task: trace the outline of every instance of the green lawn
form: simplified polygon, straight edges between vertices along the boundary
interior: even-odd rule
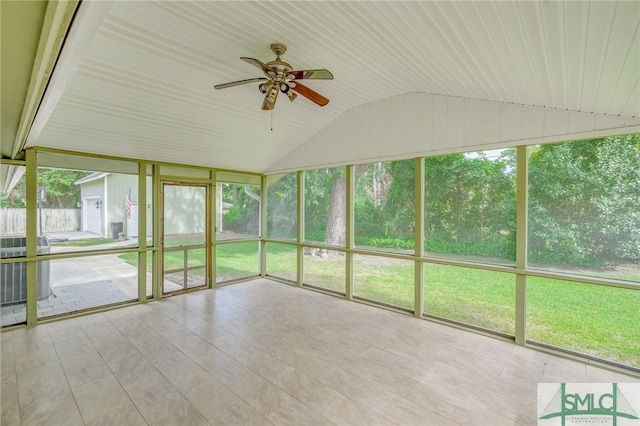
[[[532,277],[528,281],[527,306],[527,338],[536,341],[612,360],[640,368],[640,291]],[[425,264],[424,283],[424,312],[514,335],[515,299],[515,274],[479,270],[445,265]],[[413,308],[414,262],[374,256],[354,256],[354,294],[403,307]],[[258,262],[258,244],[253,242],[218,245],[217,250],[217,281],[256,275]],[[314,256],[305,256],[305,282],[344,292],[345,260],[335,255],[324,260]],[[290,279],[295,278],[296,252],[294,247],[285,244],[267,243],[267,274]],[[134,252],[120,256],[133,264],[138,257]],[[175,259],[167,254],[167,260],[183,265],[180,251]]]
[[[218,245],[216,249],[217,253],[217,277],[216,281],[220,282],[243,277],[256,275],[258,272],[258,242],[242,242]],[[183,268],[184,264],[184,250],[166,252],[164,255],[164,269],[169,270]],[[204,248],[187,250],[188,259],[187,266],[197,266],[205,264],[205,252]],[[133,265],[137,264],[138,253],[127,253],[119,256],[124,260]],[[204,275],[205,268],[190,271],[190,275]],[[183,240],[182,245],[200,244],[202,242],[195,240]],[[148,253],[147,258],[148,269],[151,270],[151,253]],[[170,247],[175,247],[181,244],[174,242]]]

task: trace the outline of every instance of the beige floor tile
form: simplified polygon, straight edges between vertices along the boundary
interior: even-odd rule
[[[111,339],[116,338],[121,336],[124,337],[120,331],[109,321],[102,315],[100,323],[91,323],[90,327],[86,327],[81,324],[86,335],[87,335],[94,345],[98,342]],[[81,318],[90,318],[93,316],[91,315]]]
[[[361,405],[349,398],[345,398],[324,415],[336,424],[341,425],[349,425],[358,426],[366,424],[367,425],[396,425],[399,424]]]
[[[138,352],[126,358],[120,358],[107,361],[108,366],[122,386],[130,386],[147,377],[151,374],[159,374],[157,370],[141,353]]]
[[[40,401],[47,400],[49,405],[55,402],[65,403],[72,399],[71,390],[66,378],[51,379],[47,381],[46,376],[41,376],[30,381],[22,380],[18,375],[18,396],[21,407],[28,405],[37,405]]]
[[[408,377],[402,374],[395,373],[388,370],[385,370],[375,373],[375,382],[386,390],[415,403],[427,409],[433,410],[442,399],[437,381],[433,380],[421,380],[420,376],[412,377]]]
[[[374,411],[379,410],[387,404],[394,398],[395,394],[387,390],[371,379],[367,380],[344,370],[338,369],[333,376],[327,378],[323,381],[327,386],[341,394],[345,395],[359,404]]]
[[[0,345],[0,370],[3,372],[10,370],[15,370],[16,365],[15,358],[14,349],[12,340],[7,339],[6,342],[4,339]]]
[[[116,410],[110,411],[85,423],[88,426],[108,426],[112,425],[114,426],[118,425],[135,426],[146,426],[147,424],[133,403],[120,407]]]
[[[22,417],[21,424],[26,425],[38,425],[47,426],[54,425],[83,426],[85,424],[77,407],[74,406],[66,409],[57,409],[54,411],[47,412],[37,417],[32,417],[29,413]],[[6,424],[10,426],[10,423]]]
[[[179,350],[189,357],[193,359],[204,357],[213,352],[218,350],[212,343],[208,342],[197,335],[192,334],[178,343],[170,340],[170,342],[176,346]]]
[[[238,398],[234,393],[221,383],[207,374],[194,381],[192,385],[180,390],[183,396],[206,418],[213,417],[217,411],[230,404],[235,403]]]
[[[153,364],[163,376],[169,380],[178,390],[183,389],[193,385],[200,377],[209,375],[206,371],[195,362],[184,354],[180,352],[171,353],[164,357],[159,357],[153,361]]]
[[[296,369],[305,373],[321,382],[330,382],[339,370],[338,366],[332,364],[304,349],[296,349],[291,352],[291,357],[286,361]]]
[[[327,386],[319,385],[320,386],[303,388],[290,393],[295,398],[317,412],[324,415],[324,414],[329,412],[346,397],[344,395],[332,389]]]
[[[84,331],[77,320],[78,319],[72,318],[72,319],[61,321],[57,321],[46,324],[45,326],[51,338],[56,341],[62,341],[68,339],[73,338],[79,335],[83,335]]]
[[[278,410],[268,415],[267,418],[276,425],[289,425],[294,426],[303,425],[307,425],[311,426],[316,425],[332,425],[335,423],[324,417],[302,403],[294,400]]]
[[[26,346],[15,345],[15,359],[14,363],[16,370],[20,372],[26,368],[30,369],[37,368],[41,368],[48,369],[59,363],[58,356],[52,343],[48,343],[42,346],[34,345],[24,345]]]
[[[115,413],[126,409],[132,405],[131,400],[118,381],[112,376],[107,376],[72,388],[75,400],[85,422],[89,422],[102,417],[115,415]]]
[[[39,423],[61,411],[78,410],[71,390],[66,382],[55,382],[36,389],[30,388],[24,391],[19,383],[20,417],[22,424]]]
[[[18,404],[18,397],[17,376],[14,370],[13,372],[7,372],[2,375],[0,383],[0,407],[4,408],[7,407],[11,407]]]
[[[275,384],[282,389],[291,394],[300,389],[311,387],[317,387],[323,385],[318,380],[303,372],[295,369],[277,378],[270,380]]]
[[[36,360],[17,364],[15,371],[19,384],[24,385],[28,384],[33,385],[47,381],[64,381],[66,380],[63,368],[55,353],[51,353],[49,358],[44,357]]]
[[[106,326],[114,327],[110,323],[106,316],[102,312],[93,314],[77,318],[76,319],[77,322],[87,335],[89,334],[88,332],[93,330],[102,328]]]
[[[206,420],[200,414],[165,377],[158,373],[150,375],[130,386],[125,387],[127,393],[135,405],[146,421],[150,424],[188,424],[192,421],[196,424]]]
[[[500,413],[504,418],[512,419],[514,425],[527,424],[538,424],[537,413],[537,384],[534,384],[523,392],[519,388],[508,385],[504,385],[504,391],[509,397],[500,396],[492,398],[488,406],[494,407],[494,411]]]
[[[138,349],[125,337],[118,332],[112,337],[108,338],[90,337],[101,357],[106,361],[119,360],[139,353]]]
[[[224,352],[229,355],[234,357],[244,355],[253,351],[257,349],[254,346],[244,341],[236,336],[232,334],[228,334],[225,336],[219,337],[214,339],[213,343],[216,348]]]
[[[224,337],[230,334],[221,328],[217,326],[213,323],[200,318],[194,318],[192,324],[186,326],[189,330],[210,344],[214,344],[214,339]]]
[[[162,358],[174,353],[179,352],[179,350],[165,339],[161,336],[154,332],[149,333],[151,334],[138,338],[129,338],[130,342],[136,347],[136,349],[152,362],[156,359]]]
[[[291,396],[261,376],[253,372],[249,372],[236,377],[233,381],[227,385],[233,392],[239,396],[257,411],[266,416],[280,409],[295,399]]]
[[[16,425],[20,425],[20,408],[18,404],[8,406],[2,406],[0,417],[0,424],[10,426]]]
[[[273,383],[288,393],[320,414],[324,414],[330,410],[346,396],[325,385],[307,374],[295,370],[273,381]]]
[[[431,410],[400,397],[396,397],[380,410],[379,414],[392,421],[400,425],[407,426],[414,425],[418,426],[427,425],[450,426],[455,426],[459,424]]]
[[[260,350],[256,350],[247,354],[236,356],[235,359],[263,377],[264,377],[270,380],[276,379],[295,370],[295,369],[267,353]]]
[[[587,372],[587,376],[590,381],[597,382],[619,382],[617,383],[625,382],[636,383],[640,382],[640,377],[633,378],[629,376],[615,371],[605,370],[601,368],[591,365],[587,364],[586,367]]]
[[[238,399],[231,403],[216,410],[215,414],[208,419],[209,423],[213,425],[228,426],[248,425],[257,426],[267,426],[274,425],[269,420],[242,400],[238,398]]]
[[[82,384],[108,376],[113,376],[111,371],[101,356],[97,354],[82,355],[75,357],[69,357],[61,360],[61,363],[68,381],[71,386],[78,386]]]
[[[65,358],[83,356],[81,355],[97,354],[97,351],[93,344],[86,335],[82,331],[82,334],[74,337],[59,341],[54,341],[54,345],[59,358]]]
[[[209,422],[193,406],[188,403],[186,403],[174,408],[171,412],[170,412],[160,416],[147,419],[149,425],[165,426],[170,425],[208,426]]]
[[[226,384],[233,381],[237,377],[251,371],[250,369],[224,352],[217,350],[217,351],[210,353],[205,357],[196,359],[195,362],[215,378]]]

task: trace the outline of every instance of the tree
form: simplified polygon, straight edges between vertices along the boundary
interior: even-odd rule
[[[331,177],[329,207],[326,225],[325,240],[325,244],[336,246],[346,246],[346,172],[345,168],[334,169],[335,170]],[[358,181],[366,168],[366,165],[356,165],[354,169],[354,186],[357,186]]]
[[[43,206],[51,208],[59,208],[76,209],[81,199],[81,191],[80,186],[74,183],[78,180],[91,174],[87,172],[59,169],[46,169],[40,168],[38,171],[38,186],[45,188],[47,201]]]
[[[222,192],[222,201],[232,205],[223,215],[223,230],[228,231],[232,231],[240,234],[257,235],[259,228],[259,220],[260,204],[258,200],[252,197],[259,197],[260,191],[260,187],[256,185],[234,184],[223,183],[220,187]]]
[[[425,245],[427,250],[444,253],[500,257],[510,259],[515,259],[515,190],[514,169],[510,162],[511,154],[506,154],[497,159],[489,159],[485,153],[457,154],[425,158]]]
[[[640,134],[600,139],[537,146],[531,153],[529,163],[529,259],[536,262],[563,264],[578,266],[602,266],[613,265],[623,261],[640,262],[640,164]]]
[[[396,161],[385,163],[385,166],[389,180],[388,188],[384,197],[385,199],[382,208],[385,223],[384,227],[385,231],[385,236],[394,238],[407,239],[414,239],[415,225],[415,164],[413,159]]]
[[[37,176],[38,187],[44,187],[46,194],[46,202],[42,203],[44,208],[74,209],[78,208],[78,204],[81,200],[81,191],[80,186],[75,184],[77,180],[87,176],[92,173],[88,172],[60,169],[51,169],[39,168]],[[26,177],[23,175],[11,192],[2,202],[2,207],[21,208],[25,208],[26,204],[25,194],[26,192]]]

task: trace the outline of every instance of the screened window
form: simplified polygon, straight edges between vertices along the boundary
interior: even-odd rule
[[[305,172],[305,241],[313,242],[342,247],[346,246],[346,182],[345,167],[315,170]]]
[[[0,253],[2,259],[26,257],[26,183],[24,166],[1,164],[0,169],[0,189],[1,193],[0,204]],[[1,326],[21,323],[26,321],[26,262],[16,262],[12,263],[1,263],[0,268]],[[41,238],[38,242],[41,250],[48,250],[48,244],[46,240]],[[42,284],[42,271],[37,271]],[[41,286],[39,292],[46,291]]]
[[[515,264],[516,197],[515,192],[515,149],[497,151],[479,152],[425,158],[425,255],[462,259],[492,263]]]
[[[107,305],[115,304],[138,299],[138,272],[137,267],[126,262],[115,255],[108,254],[104,255],[75,258],[38,261],[38,268],[45,271],[47,276],[43,278],[43,285],[48,284],[48,294],[38,295],[37,312],[38,318],[44,318]]]
[[[273,175],[267,177],[267,236],[270,238],[275,238],[295,240],[297,236],[297,176],[295,172],[283,175]]]
[[[380,256],[354,255],[354,295],[391,305],[413,310],[414,306],[414,262],[405,260],[388,258]]]
[[[355,244],[359,247],[373,250],[396,251],[412,253],[414,249],[415,211],[415,198],[414,194],[415,182],[415,168],[413,160],[396,161],[355,166],[356,191],[355,196]]]
[[[279,243],[268,242],[266,246],[266,270],[268,275],[284,279],[289,281],[296,282],[297,280],[297,249],[295,245]]]
[[[640,281],[640,134],[593,140],[535,146],[529,150],[529,218],[528,257],[529,265],[537,268],[565,271],[573,273]]]
[[[640,292],[635,290],[594,285],[537,277],[529,277],[527,287],[527,338],[533,341],[562,348],[640,368],[640,329],[638,325],[638,308],[640,304]]]
[[[512,335],[515,335],[515,278],[513,274],[452,266],[424,263],[424,313],[429,314]]]
[[[259,236],[260,218],[259,220],[261,206],[260,199],[260,187],[257,185],[253,185],[230,183],[218,183],[217,192],[218,198],[216,204],[218,222],[216,239],[222,240],[248,238],[255,238]]]
[[[259,243],[254,241],[245,242],[216,245],[216,283],[221,283],[232,280],[255,276],[258,274],[258,268],[259,260],[258,249]]]
[[[345,293],[345,268],[346,266],[345,257],[339,254],[329,256],[322,254],[319,249],[305,247],[304,264],[304,276],[303,280],[304,284],[331,290],[343,294]]]

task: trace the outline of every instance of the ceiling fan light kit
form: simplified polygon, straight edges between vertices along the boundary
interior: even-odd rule
[[[214,86],[215,89],[222,89],[250,83],[259,82],[258,89],[261,93],[265,95],[262,107],[263,110],[272,110],[275,106],[276,99],[279,91],[286,94],[290,101],[294,101],[298,94],[310,100],[319,106],[324,106],[329,103],[329,99],[299,82],[299,80],[308,79],[316,79],[329,80],[333,79],[332,73],[325,69],[303,70],[294,70],[291,65],[281,60],[280,56],[285,53],[287,49],[285,45],[281,43],[272,43],[271,48],[272,52],[276,55],[276,59],[266,63],[254,58],[243,57],[239,58],[261,69],[266,77],[255,78],[242,80],[221,84]]]

